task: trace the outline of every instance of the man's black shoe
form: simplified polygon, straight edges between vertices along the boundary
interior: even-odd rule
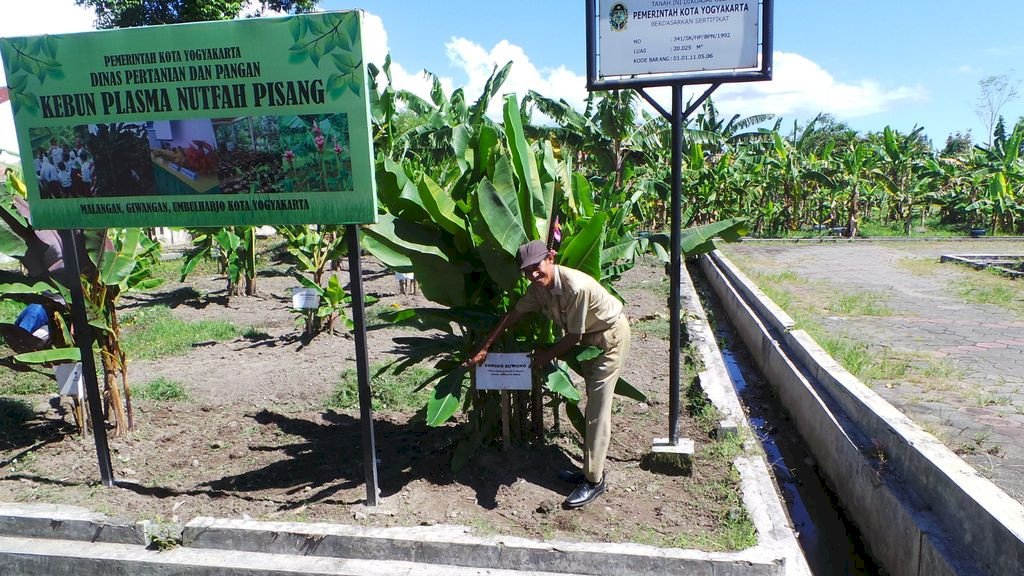
[[[584,473],[579,470],[566,469],[564,470],[560,470],[558,474],[558,478],[563,481],[574,484],[579,484],[587,480],[586,479]]]
[[[593,483],[586,480],[580,483],[570,496],[564,502],[564,506],[569,509],[582,507],[595,499],[605,491],[606,486],[604,477],[600,483]]]

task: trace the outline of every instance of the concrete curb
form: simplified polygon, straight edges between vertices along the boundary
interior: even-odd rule
[[[811,573],[780,495],[777,490],[765,460],[763,449],[751,433],[748,419],[730,378],[715,336],[690,275],[684,272],[681,276],[681,300],[687,313],[684,320],[690,343],[700,355],[705,369],[698,376],[700,386],[725,419],[717,427],[720,434],[741,432],[745,434],[745,448],[748,453],[757,453],[758,457],[740,457],[734,460],[734,465],[740,473],[744,503],[758,533],[760,547],[770,557],[774,555],[782,559],[786,576],[803,576]]]
[[[1024,565],[1024,508],[836,363],[812,338],[783,320],[760,315],[771,308],[762,293],[718,252],[702,258],[701,265],[726,308],[729,317],[781,399],[816,458],[819,466],[843,501],[850,517],[858,524],[874,556],[894,575],[1020,574]]]
[[[146,522],[134,523],[121,522],[109,519],[105,516],[79,507],[47,504],[20,505],[16,504],[0,504],[0,536],[10,537],[37,538],[119,544],[146,545],[148,541],[146,533]]]
[[[465,567],[510,570],[524,568],[555,573],[576,573],[612,576],[632,576],[670,574],[725,575],[781,574],[778,559],[767,557],[756,548],[734,553],[711,553],[692,550],[666,549],[634,544],[543,542],[507,536],[484,538],[471,535],[468,528],[457,526],[443,526],[371,529],[332,524],[267,522],[205,518],[196,518],[184,528],[184,544],[191,548],[244,550],[289,554],[414,562],[428,564],[448,564]]]
[[[677,574],[700,576],[784,576],[785,551],[776,536],[789,530],[788,525],[771,524],[763,532],[771,537],[754,548],[732,553],[714,553],[631,544],[544,542],[512,537],[483,538],[470,535],[468,527],[444,526],[400,528],[367,528],[325,523],[295,523],[205,518],[195,518],[184,527],[181,546],[162,552],[149,550],[138,539],[145,527],[120,523],[76,507],[49,505],[23,505],[1,504],[0,566],[18,568],[12,573],[23,574],[91,576],[113,573],[244,575],[283,574],[347,574],[358,575],[411,574],[460,576],[466,574],[635,576]],[[751,514],[760,520],[768,508],[758,502],[774,492],[772,485],[766,488],[760,478],[767,478],[766,471],[749,470],[752,464],[743,463],[740,473],[754,508]],[[759,521],[759,531],[772,521]]]
[[[3,574],[16,574],[20,576],[96,576],[138,574],[150,576],[286,576],[326,575],[369,576],[567,576],[563,574],[525,570],[519,571],[465,568],[451,565],[432,565],[404,562],[299,556],[249,552],[179,548],[159,552],[132,545],[101,543],[84,544],[75,541],[0,537],[0,558]]]

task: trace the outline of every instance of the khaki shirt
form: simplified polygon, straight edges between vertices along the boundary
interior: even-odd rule
[[[613,296],[589,275],[574,269],[556,265],[551,291],[537,284],[532,284],[522,298],[516,303],[515,308],[520,313],[540,311],[557,324],[565,333],[582,334],[604,331],[615,323],[622,311],[622,303]]]

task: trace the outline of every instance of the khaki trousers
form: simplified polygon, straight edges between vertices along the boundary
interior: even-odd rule
[[[630,348],[631,335],[628,320],[624,314],[620,314],[615,323],[603,332],[583,334],[581,344],[600,347],[604,352],[592,360],[583,363],[581,367],[586,384],[587,398],[585,414],[586,424],[586,435],[584,443],[583,473],[590,482],[599,482],[603,479],[605,462],[611,437],[611,415],[615,386]]]

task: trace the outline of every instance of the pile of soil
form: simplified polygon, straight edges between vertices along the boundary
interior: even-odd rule
[[[517,442],[506,452],[498,441],[488,444],[457,474],[450,467],[451,451],[465,433],[462,415],[443,427],[430,428],[414,413],[377,411],[374,421],[381,505],[368,509],[359,413],[330,410],[324,407],[342,371],[356,367],[352,335],[321,334],[309,341],[302,339],[289,306],[295,281],[271,268],[258,277],[258,297],[225,297],[224,277],[189,278],[189,284],[169,283],[156,291],[124,297],[124,310],[164,303],[182,320],[224,319],[249,330],[246,336],[228,342],[202,343],[183,356],[130,363],[130,380],[138,385],[161,377],[184,384],[191,399],[182,403],[135,400],[135,432],[109,440],[117,487],[101,486],[93,437],[76,435],[67,406],[57,395],[0,398],[1,403],[32,402],[35,413],[26,423],[7,426],[0,444],[0,501],[73,504],[120,519],[186,522],[196,516],[292,521],[320,521],[376,526],[455,524],[470,526],[482,535],[498,533],[549,539],[688,545],[712,540],[727,519],[742,513],[737,477],[727,459],[702,456],[701,450],[714,442],[683,409],[679,433],[696,441],[698,451],[691,467],[664,466],[649,457],[652,438],[667,436],[669,355],[666,326],[668,282],[660,265],[650,260],[626,273],[617,287],[627,302],[626,312],[634,323],[632,351],[623,377],[649,396],[648,404],[618,398],[614,412],[606,495],[580,510],[563,510],[560,504],[573,487],[557,479],[557,471],[580,463],[580,443],[567,421],[539,445]],[[431,306],[419,294],[401,294],[394,276],[373,259],[363,259],[364,289],[383,307]],[[370,363],[385,362],[401,352],[394,339],[412,333],[390,327],[368,331]],[[349,272],[340,270],[343,284]]]

